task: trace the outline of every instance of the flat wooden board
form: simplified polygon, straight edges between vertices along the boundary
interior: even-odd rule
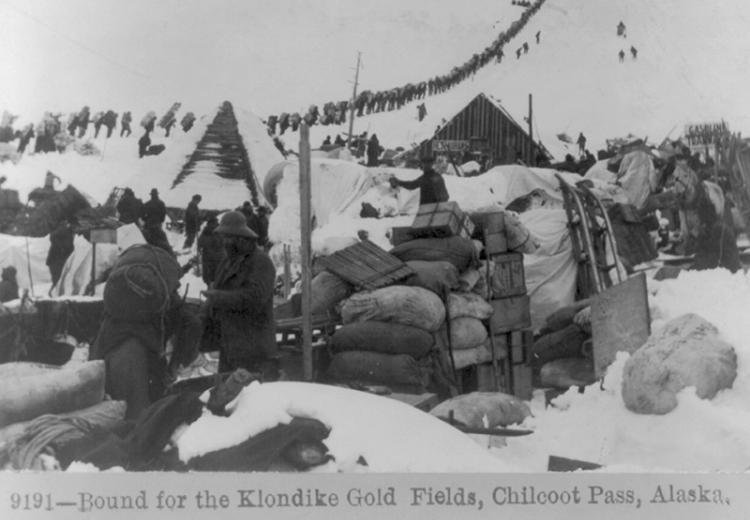
[[[643,345],[650,335],[650,317],[648,305],[648,296],[645,275],[641,273],[594,296],[591,306],[591,314],[593,345],[594,369],[597,378],[602,377],[610,364],[614,361],[617,352],[622,351],[632,353]]]
[[[320,264],[327,269],[359,289],[371,290],[389,285],[414,273],[412,269],[399,259],[380,248],[372,242],[366,240],[350,246],[331,255],[320,259]]]
[[[415,407],[426,412],[430,410],[439,404],[439,400],[436,394],[432,393],[417,394],[397,393],[392,393],[384,396],[404,402],[404,403]]]

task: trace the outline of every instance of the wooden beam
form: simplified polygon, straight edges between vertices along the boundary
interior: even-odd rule
[[[309,381],[313,380],[311,305],[311,279],[312,275],[311,254],[311,174],[309,128],[303,121],[300,126],[299,165],[300,223],[301,272],[302,276],[302,333],[303,367],[304,380]]]

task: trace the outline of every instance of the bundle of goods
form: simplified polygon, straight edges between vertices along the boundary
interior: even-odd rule
[[[0,429],[0,464],[17,469],[38,469],[43,467],[43,455],[55,455],[58,450],[98,429],[109,429],[122,421],[125,415],[125,403],[118,401],[104,401],[104,384],[105,370],[103,361],[93,361],[66,366],[61,368],[32,363],[8,363],[0,365]]]
[[[169,306],[173,295],[178,287],[182,269],[171,254],[160,248],[148,245],[134,245],[123,252],[111,272],[105,287],[103,298],[105,312],[111,316],[117,316],[119,321],[136,323],[152,320],[155,315],[163,315]]]
[[[158,126],[162,128],[166,128],[171,124],[176,121],[175,115],[181,106],[181,102],[175,102],[165,114],[161,118],[159,121]]]
[[[157,117],[154,111],[149,111],[142,119],[140,123],[142,127],[148,131],[152,131],[154,127]]]
[[[48,192],[43,201],[39,203],[30,215],[24,231],[25,236],[40,237],[45,236],[54,230],[61,221],[68,220],[75,216],[80,211],[91,207],[89,202],[74,186],[68,185],[65,189],[59,192]]]

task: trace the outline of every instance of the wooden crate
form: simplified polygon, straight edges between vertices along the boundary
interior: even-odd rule
[[[530,299],[528,295],[517,296],[492,300],[489,302],[492,306],[494,311],[490,319],[492,330],[494,334],[527,328],[531,326],[530,313]]]
[[[464,226],[464,215],[460,208],[456,202],[447,202],[421,205],[415,218],[413,223],[411,232],[414,237],[437,237],[439,238],[460,235]]]
[[[403,227],[395,227],[391,228],[391,232],[390,239],[392,245],[395,246],[400,245],[400,244],[414,239],[411,227],[401,226]]]
[[[365,240],[318,260],[322,266],[353,285],[359,290],[363,289],[370,290],[390,285],[411,275],[415,272],[398,258],[386,252],[370,241]]]
[[[485,232],[484,237],[485,255],[489,257],[494,255],[506,253],[508,250],[507,238],[504,232],[500,233],[489,233]]]
[[[470,214],[470,218],[475,225],[476,229],[481,232],[494,233],[505,233],[505,223],[504,212],[500,211],[494,211],[496,212],[474,213]]]
[[[493,298],[503,298],[513,296],[518,296],[526,294],[525,276],[523,262],[523,255],[520,253],[510,252],[490,256],[490,258],[494,264],[494,268],[490,276],[490,287]]]

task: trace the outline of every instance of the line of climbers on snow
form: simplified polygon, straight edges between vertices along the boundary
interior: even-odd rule
[[[117,126],[119,114],[111,109],[97,112],[92,116],[89,106],[85,105],[80,111],[68,114],[67,122],[63,122],[63,112],[45,112],[41,120],[36,126],[30,123],[19,129],[14,129],[14,123],[18,116],[4,110],[0,124],[0,143],[10,143],[18,139],[16,151],[19,155],[24,154],[31,140],[35,137],[34,153],[63,152],[73,144],[81,154],[93,153],[90,143],[77,145],[76,140],[84,139],[89,131],[89,126],[93,125],[93,139],[98,138],[102,128],[106,129],[106,137],[111,138]],[[154,111],[147,112],[139,122],[146,132],[139,140],[139,156],[155,155],[164,150],[163,144],[151,149],[150,134],[157,126],[165,131],[165,137],[169,137],[172,130],[178,121],[176,115],[182,104],[177,101],[160,119]],[[133,120],[131,111],[125,111],[120,119],[120,137],[129,137],[132,132],[131,124]],[[184,132],[190,131],[194,124],[196,117],[193,112],[185,112],[179,123]]]
[[[481,68],[490,63],[494,57],[499,64],[504,56],[503,47],[526,26],[530,17],[538,11],[545,0],[538,0],[532,4],[526,2],[513,4],[527,7],[519,19],[513,22],[507,31],[500,32],[496,39],[480,53],[476,53],[462,65],[453,67],[449,73],[416,83],[407,83],[402,86],[380,91],[363,90],[354,101],[346,100],[336,102],[330,101],[324,104],[321,112],[318,105],[311,105],[305,114],[284,112],[277,115],[270,115],[266,122],[269,134],[274,135],[283,135],[287,129],[297,130],[302,121],[309,125],[339,125],[347,122],[347,110],[355,109],[357,118],[367,114],[401,109],[407,103],[444,92],[471,77]],[[422,118],[427,113],[423,103],[417,114]],[[536,42],[540,42],[540,30],[535,34]],[[528,42],[521,47],[524,52],[528,52]]]

